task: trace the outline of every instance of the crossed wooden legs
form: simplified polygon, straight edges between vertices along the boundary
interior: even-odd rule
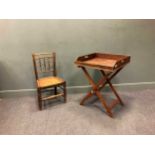
[[[85,67],[81,67],[85,74],[88,80],[92,87],[92,90],[86,94],[86,95],[82,100],[80,104],[83,105],[86,100],[95,94],[99,99],[101,102],[101,103],[105,109],[107,114],[111,117],[113,117],[111,110],[113,109],[113,107],[119,103],[119,104],[123,105],[123,103],[121,99],[113,86],[110,81],[123,67],[119,69],[112,73],[107,73],[107,74],[102,70],[100,70],[100,71],[103,76],[96,85],[95,83],[89,74]],[[101,93],[100,92],[101,89],[105,87],[104,86],[108,83],[111,89],[115,95],[117,99],[118,100],[114,100],[114,102],[112,102],[110,106],[108,106],[103,97]]]

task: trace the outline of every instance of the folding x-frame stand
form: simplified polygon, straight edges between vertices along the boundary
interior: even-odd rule
[[[107,53],[94,53],[90,54],[78,57],[75,62],[76,65],[83,70],[84,73],[89,82],[92,87],[91,92],[90,90],[82,100],[80,104],[84,106],[84,102],[92,96],[95,95],[98,97],[101,102],[102,105],[105,109],[107,114],[111,117],[113,117],[112,110],[117,104],[119,104],[123,106],[123,103],[120,97],[117,92],[113,86],[111,82],[112,78],[122,70],[126,64],[130,62],[130,56],[120,55],[111,54]],[[109,85],[112,91],[115,95],[117,99],[118,100],[114,100],[110,105],[106,103],[106,102],[101,92],[101,89],[105,87],[106,84],[110,84]],[[100,71],[100,72],[102,76],[100,80],[96,84],[88,72],[86,68],[87,67],[89,67],[96,70]]]
[[[115,105],[119,104],[123,106],[124,105],[120,97],[113,86],[111,82],[111,80],[123,67],[122,65],[122,67],[118,69],[113,72],[109,72],[107,73],[103,70],[99,70],[103,76],[99,81],[97,84],[94,81],[91,77],[86,68],[84,67],[80,67],[83,71],[87,78],[89,82],[92,87],[92,90],[88,92],[84,98],[82,100],[80,104],[83,105],[84,105],[84,102],[89,98],[94,95],[96,95],[99,99],[101,102],[101,103],[105,109],[107,114],[111,117],[113,117],[112,110],[115,106]],[[101,89],[105,87],[106,84],[110,84],[109,85],[111,89],[115,95],[117,99],[118,100],[113,100],[115,101],[111,103],[110,106],[108,106],[100,91],[101,91]]]

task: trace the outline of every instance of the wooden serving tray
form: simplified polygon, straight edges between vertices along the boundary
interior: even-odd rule
[[[76,61],[75,60],[75,64],[76,64],[80,67],[84,66],[100,69],[111,71],[112,71],[119,68],[123,66],[129,62],[130,62],[130,56],[118,55],[102,53],[93,53],[91,54],[78,57]]]

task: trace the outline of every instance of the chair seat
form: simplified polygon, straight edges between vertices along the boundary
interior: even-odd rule
[[[46,87],[44,88],[51,86],[53,86],[61,84],[65,82],[64,80],[58,77],[55,77],[51,76],[49,77],[41,78],[37,80],[37,84],[39,88],[43,88]]]

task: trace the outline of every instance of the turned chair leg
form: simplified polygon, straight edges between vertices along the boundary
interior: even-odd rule
[[[38,97],[39,109],[42,110],[43,108],[43,106],[41,98],[41,91],[42,90],[38,89]]]
[[[54,89],[54,93],[56,96],[57,92],[57,87],[55,85]]]
[[[67,94],[66,85],[66,81],[64,84],[64,103],[68,102],[67,101]]]

